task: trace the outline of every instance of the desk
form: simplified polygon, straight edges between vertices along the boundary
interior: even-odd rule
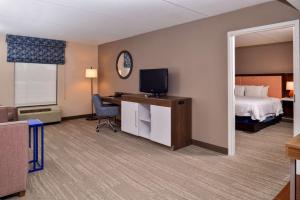
[[[115,97],[103,96],[105,97],[101,97],[103,102],[105,102],[114,104],[121,105],[121,103],[122,97]]]
[[[287,155],[290,159],[290,200],[295,200],[296,198],[296,160],[300,160],[300,135],[297,135],[286,143],[286,151]]]

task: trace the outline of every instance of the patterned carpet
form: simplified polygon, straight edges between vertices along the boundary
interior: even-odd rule
[[[231,200],[252,200],[262,199],[270,200],[277,194],[288,181],[289,175],[289,162],[284,153],[284,144],[292,134],[292,124],[282,122],[274,126],[265,129],[255,134],[248,134],[237,131],[237,155],[230,157],[223,155],[192,145],[174,152],[162,146],[149,141],[120,132],[115,133],[105,128],[99,136],[95,132],[95,121],[87,121],[83,119],[66,121],[55,125],[50,125],[45,128],[45,171],[29,174],[28,187],[25,197],[21,198],[15,197],[9,199],[32,200],[63,200],[68,199],[83,200],[87,199],[102,200],[175,200],[179,199],[200,200],[214,199]]]

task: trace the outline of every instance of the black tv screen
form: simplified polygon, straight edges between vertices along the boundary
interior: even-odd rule
[[[162,68],[160,69],[144,69],[140,70],[140,92],[150,93],[158,95],[163,93],[167,93],[168,91],[168,69],[166,68]]]

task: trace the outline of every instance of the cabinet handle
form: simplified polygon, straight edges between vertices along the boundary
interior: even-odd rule
[[[137,112],[135,110],[135,127],[137,127]]]

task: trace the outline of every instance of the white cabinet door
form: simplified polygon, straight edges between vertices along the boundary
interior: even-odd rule
[[[150,135],[151,140],[164,145],[171,146],[171,109],[170,107],[166,107],[151,105],[151,109],[150,107],[151,113],[151,137]]]
[[[122,101],[121,104],[121,130],[128,133],[135,135],[138,135],[138,104],[133,102]]]

